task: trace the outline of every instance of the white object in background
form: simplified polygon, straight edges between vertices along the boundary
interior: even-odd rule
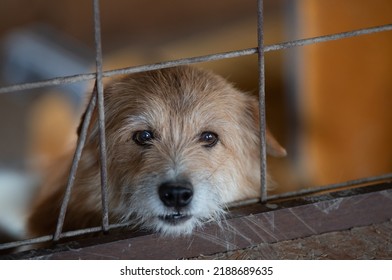
[[[0,229],[16,239],[24,238],[26,233],[26,229],[25,227],[27,215],[28,215],[27,210],[33,194],[38,184],[38,178],[32,175],[28,175],[11,170],[0,170]]]

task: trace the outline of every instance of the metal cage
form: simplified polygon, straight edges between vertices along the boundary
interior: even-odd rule
[[[171,67],[243,56],[258,55],[259,83],[260,137],[261,147],[260,151],[261,167],[260,173],[261,179],[261,198],[242,202],[233,206],[247,205],[260,202],[265,204],[270,201],[295,196],[313,194],[322,191],[332,190],[344,187],[392,179],[392,173],[375,177],[360,179],[342,183],[306,189],[295,192],[285,193],[280,195],[268,196],[266,185],[266,144],[265,133],[266,129],[265,122],[265,70],[264,53],[324,42],[369,34],[379,32],[392,31],[392,24],[384,25],[317,37],[297,40],[271,45],[264,45],[263,6],[263,0],[258,0],[257,11],[258,23],[257,27],[258,43],[257,47],[221,53],[217,53],[145,65],[107,71],[102,71],[102,56],[99,0],[93,0],[96,61],[96,72],[62,77],[30,83],[19,84],[1,87],[0,94],[29,89],[66,84],[95,79],[95,87],[87,109],[73,160],[64,198],[54,234],[26,240],[0,244],[0,250],[50,241],[57,241],[62,238],[78,236],[84,234],[103,231],[105,232],[115,228],[126,226],[126,224],[109,224],[108,214],[107,183],[107,174],[104,107],[103,100],[103,78],[118,75],[134,73]],[[100,145],[102,209],[102,226],[98,227],[78,230],[70,232],[62,232],[63,223],[76,172],[86,138],[87,130],[93,110],[97,105],[99,116],[99,129]]]

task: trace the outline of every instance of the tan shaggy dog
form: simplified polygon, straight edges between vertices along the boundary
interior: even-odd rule
[[[132,222],[136,227],[156,231],[166,235],[190,234],[195,227],[208,220],[219,220],[229,202],[260,196],[259,127],[258,100],[254,97],[237,90],[221,77],[204,70],[184,66],[129,75],[107,85],[104,93],[107,147],[109,219],[111,223]],[[101,225],[101,202],[97,110],[95,110],[88,132],[86,143],[78,169],[64,224],[64,231]],[[72,156],[72,152],[68,157],[55,166],[51,177],[41,189],[34,202],[28,224],[29,231],[32,236],[50,234],[54,231],[69,172]],[[267,132],[267,152],[276,156],[284,156],[286,152]]]

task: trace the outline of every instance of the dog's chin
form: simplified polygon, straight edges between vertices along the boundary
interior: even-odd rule
[[[177,213],[175,214],[165,215],[159,216],[150,221],[154,231],[157,232],[163,236],[170,236],[174,237],[190,235],[196,226],[201,223],[192,215]]]

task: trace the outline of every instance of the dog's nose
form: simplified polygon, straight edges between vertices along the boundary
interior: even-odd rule
[[[159,196],[161,200],[166,206],[171,207],[179,208],[187,206],[191,202],[193,195],[193,188],[191,183],[187,182],[166,182],[161,184],[159,188]]]

